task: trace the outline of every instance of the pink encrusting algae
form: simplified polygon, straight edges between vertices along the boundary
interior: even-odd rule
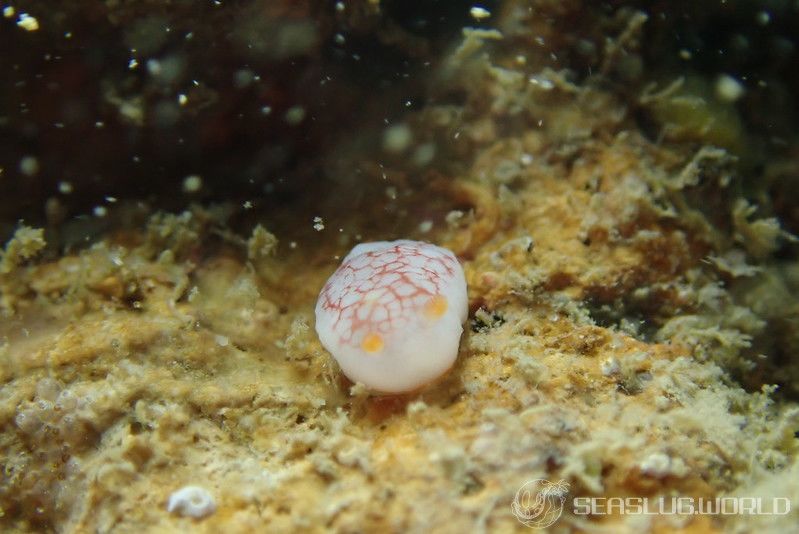
[[[379,392],[394,393],[413,390],[437,378],[450,368],[456,357],[468,306],[465,279],[461,266],[452,252],[432,244],[406,240],[359,244],[349,253],[321,291],[316,308],[316,329],[322,343],[332,354],[349,378]]]

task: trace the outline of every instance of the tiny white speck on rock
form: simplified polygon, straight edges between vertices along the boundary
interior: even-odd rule
[[[314,217],[313,222],[314,222],[313,229],[317,231],[321,231],[325,228],[323,220],[321,217],[317,216],[318,217]]]
[[[206,517],[212,514],[216,511],[216,504],[212,495],[204,488],[190,485],[177,490],[170,495],[167,505],[167,511],[185,517],[189,517],[199,519]]]
[[[671,475],[679,477],[685,476],[687,471],[687,467],[681,458],[673,458],[668,455],[661,452],[656,452],[651,454],[639,463],[639,468],[644,475],[656,478],[661,478]]]
[[[548,91],[554,89],[555,85],[553,81],[546,77],[542,75],[534,75],[529,77],[529,82],[533,85],[545,91]]]
[[[602,362],[600,367],[601,371],[604,376],[609,376],[620,373],[620,365],[617,359],[613,357],[609,357]]]

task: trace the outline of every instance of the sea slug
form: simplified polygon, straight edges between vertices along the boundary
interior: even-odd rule
[[[401,393],[415,390],[443,375],[453,364],[457,356],[460,339],[468,312],[467,288],[464,273],[455,255],[448,250],[428,243],[406,240],[359,244],[347,255],[321,291],[316,307],[316,330],[323,346],[332,354],[347,377],[363,384],[372,391],[384,393]]]

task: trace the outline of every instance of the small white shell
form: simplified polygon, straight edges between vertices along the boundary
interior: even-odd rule
[[[191,517],[197,519],[206,517],[214,513],[216,509],[216,504],[212,495],[205,488],[190,485],[177,490],[170,495],[167,506],[167,512],[174,513],[186,517]]]

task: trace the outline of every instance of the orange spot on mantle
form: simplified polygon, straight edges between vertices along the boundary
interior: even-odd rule
[[[424,313],[427,318],[432,319],[437,319],[443,316],[446,312],[448,308],[448,299],[442,295],[436,295],[427,302],[424,307]]]
[[[379,334],[375,333],[368,333],[364,338],[361,344],[362,349],[366,352],[373,353],[382,350],[384,343],[383,338]]]

